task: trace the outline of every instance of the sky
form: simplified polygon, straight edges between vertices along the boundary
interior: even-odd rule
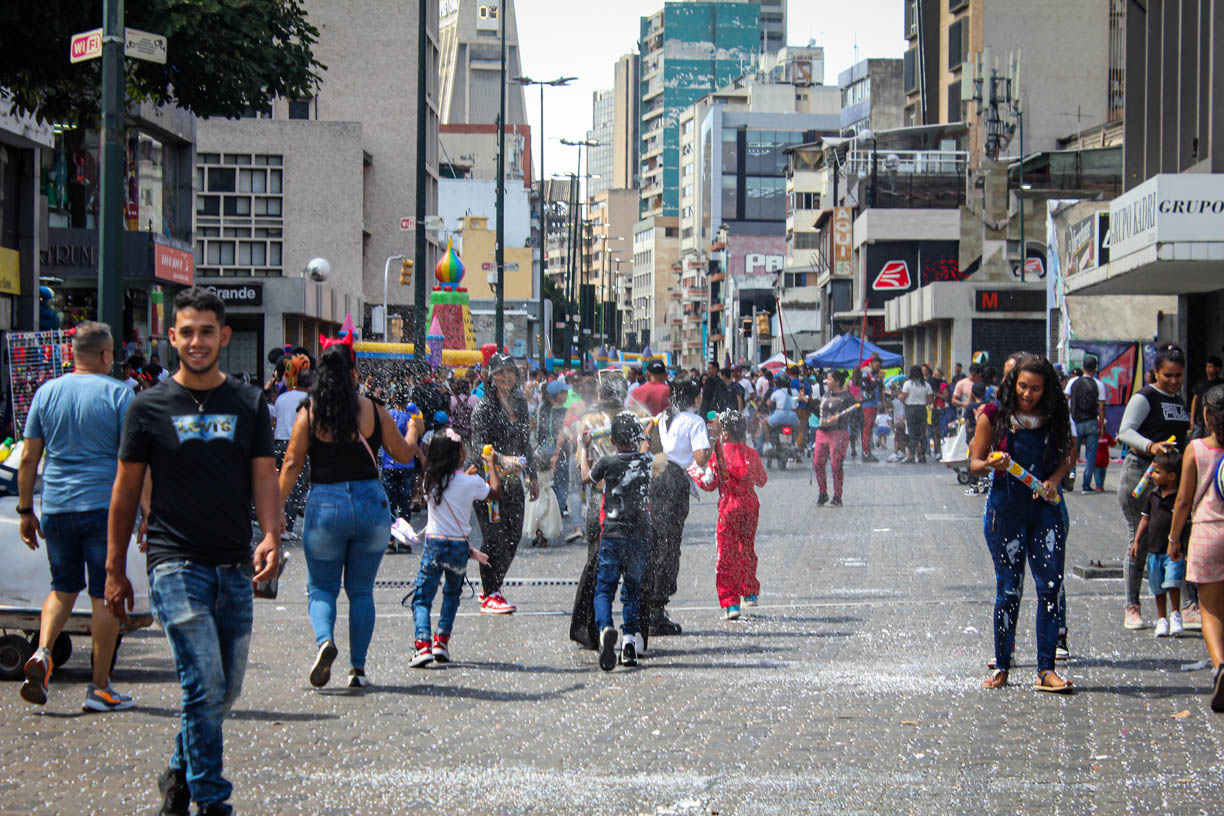
[[[576,75],[579,79],[567,87],[545,88],[545,172],[572,172],[576,165],[574,149],[558,144],[558,138],[583,139],[592,122],[592,92],[612,87],[614,60],[635,49],[641,18],[660,10],[663,0],[515,0],[523,73],[537,80]],[[788,0],[788,44],[807,45],[811,39],[825,48],[825,84],[836,85],[838,72],[867,57],[901,57],[904,50],[902,0],[859,0],[855,3],[836,3],[825,0]],[[539,148],[539,88],[527,88],[527,109],[537,152]]]

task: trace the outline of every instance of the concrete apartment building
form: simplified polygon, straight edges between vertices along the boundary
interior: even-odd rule
[[[869,128],[872,132],[901,128],[905,123],[905,94],[902,87],[904,61],[900,59],[870,59],[863,60],[838,74],[838,84],[842,94],[841,110],[841,134],[849,136]]]
[[[640,59],[636,52],[619,57],[614,68],[612,189],[637,189],[640,167],[639,163],[640,149]]]
[[[200,121],[197,131],[197,252],[201,282],[262,287],[261,302],[235,300],[233,314],[263,332],[258,344],[266,348],[286,342],[317,343],[318,328],[340,323],[349,312],[359,327],[369,327],[371,305],[383,301],[385,260],[392,255],[414,256],[415,235],[400,228],[400,219],[415,214],[418,3],[369,0],[343,6],[312,0],[307,6],[309,18],[321,33],[314,53],[327,68],[312,99],[275,99],[252,119]],[[437,213],[438,157],[438,20],[431,9],[428,22],[427,129],[427,213]],[[386,284],[391,314],[405,319],[388,321],[411,337],[414,287],[400,287],[397,273]],[[305,261],[318,255],[331,261],[333,276],[321,284],[301,279]],[[417,270],[431,270],[439,249],[433,233],[426,259],[417,259]],[[221,209],[215,216],[200,211],[217,195]],[[273,230],[282,232],[279,261]],[[232,189],[227,167],[234,168]]]
[[[672,291],[679,291],[677,270],[679,265],[678,218],[657,216],[636,222],[633,234],[633,274],[631,290],[632,315],[624,329],[624,341],[627,347],[639,350],[647,346],[653,351],[670,351],[672,327],[667,316]]]
[[[508,81],[523,74],[517,32],[517,20],[513,0],[442,0],[439,38],[440,115],[442,124],[495,124],[500,110],[500,17],[503,7],[506,15],[506,57],[507,70],[506,124],[526,125],[527,119],[523,86]]]
[[[638,194],[635,189],[607,189],[595,194],[588,205],[587,219],[591,226],[590,267],[586,276],[595,287],[596,302],[600,304],[599,326],[605,328],[599,341],[620,345],[623,316],[617,307],[618,295],[624,284],[617,279],[623,278],[631,287],[632,281],[634,228],[637,221]]]
[[[598,193],[613,187],[614,138],[615,122],[615,89],[595,91],[592,95],[592,116],[593,128],[586,132],[586,141],[597,143],[587,148],[586,155],[587,189],[586,194],[589,199]]]

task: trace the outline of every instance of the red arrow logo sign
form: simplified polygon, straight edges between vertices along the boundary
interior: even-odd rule
[[[886,262],[871,286],[875,290],[909,289],[911,285],[911,278],[907,264],[903,259]]]

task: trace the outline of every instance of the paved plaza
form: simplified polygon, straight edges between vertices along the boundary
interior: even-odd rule
[[[656,639],[639,668],[602,673],[594,655],[568,642],[568,614],[585,551],[580,543],[519,552],[506,593],[520,608],[514,617],[481,617],[466,596],[456,625],[450,665],[411,670],[412,614],[399,603],[416,571],[417,555],[388,556],[379,575],[378,622],[367,668],[375,685],[361,693],[342,688],[347,648],[343,601],[332,687],[318,692],[306,683],[315,648],[306,612],[304,561],[296,550],[276,601],[259,600],[244,693],[226,727],[226,770],[240,814],[743,814],[1220,813],[1224,794],[1221,766],[1224,720],[1207,707],[1208,671],[1181,671],[1206,655],[1199,636],[1157,641],[1151,631],[1123,631],[1121,582],[1068,578],[1072,697],[1034,693],[1033,591],[1027,587],[1011,689],[981,691],[990,656],[993,573],[981,532],[982,498],[965,496],[950,472],[938,465],[849,464],[845,508],[817,508],[807,472],[770,473],[758,537],[763,602],[738,622],[721,621],[713,585],[715,502],[704,494],[686,529],[680,589],[670,610],[686,631],[680,637]],[[22,703],[12,682],[0,693],[0,814],[139,814],[156,809],[155,779],[169,757],[180,693],[161,630],[154,628],[125,638],[113,682],[136,697],[137,709],[109,715],[79,713],[88,677],[87,642],[78,637],[75,657],[55,675],[45,710]],[[1126,543],[1112,483],[1108,494],[1070,497],[1069,563],[1119,559]]]

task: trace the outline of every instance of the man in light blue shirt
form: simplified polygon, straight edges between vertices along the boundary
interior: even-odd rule
[[[51,575],[51,590],[42,607],[39,648],[25,665],[25,681],[19,692],[24,700],[40,705],[46,703],[48,679],[54,668],[49,652],[67,621],[80,590],[87,588],[92,604],[93,674],[83,709],[109,712],[132,707],[133,699],[110,688],[109,673],[120,625],[104,601],[108,512],[124,415],[134,396],[132,389],[109,375],[114,355],[111,329],[103,323],[87,322],[78,325],[73,340],[74,372],[44,383],[34,394],[25,428],[25,443],[18,475],[20,532],[23,543],[37,550],[39,535],[45,539]],[[39,461],[46,452],[40,518],[34,514],[33,491]]]

